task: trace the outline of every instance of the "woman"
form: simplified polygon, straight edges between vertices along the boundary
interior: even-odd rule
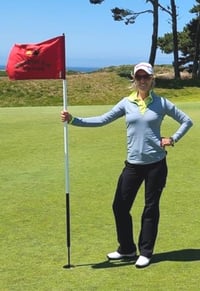
[[[159,203],[162,191],[165,186],[167,175],[166,150],[165,146],[172,146],[182,138],[192,125],[192,120],[172,103],[166,99],[155,94],[152,89],[154,84],[153,67],[148,63],[140,63],[135,66],[133,75],[135,82],[136,91],[129,96],[124,98],[119,102],[108,112],[100,116],[84,118],[74,117],[69,113],[65,111],[61,111],[61,119],[75,126],[94,127],[105,125],[125,115],[127,130],[127,158],[125,165],[119,178],[113,203],[113,211],[115,219],[117,235],[119,246],[117,250],[107,255],[108,259],[113,260],[120,260],[126,258],[136,259],[135,266],[139,268],[145,267],[149,265],[152,257],[158,230],[159,216]],[[130,211],[138,191],[143,181],[145,186],[145,204],[141,219],[141,229],[138,244],[139,256],[136,260],[137,250],[136,245],[134,240],[132,219]],[[169,137],[161,137],[160,131],[163,118],[167,115],[171,117],[180,124],[179,128]]]

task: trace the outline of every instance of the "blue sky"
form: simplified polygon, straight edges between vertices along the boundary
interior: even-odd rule
[[[21,0],[1,0],[1,7],[0,49],[0,64],[5,65],[9,52],[14,43],[37,43],[64,33],[66,37],[66,58],[68,67],[76,66],[81,67],[102,67],[114,65],[133,64],[142,61],[147,61],[150,51],[152,28],[152,17],[150,13],[139,17],[134,25],[126,25],[122,22],[117,22],[113,20],[110,9],[117,6],[121,8],[128,8],[135,11],[139,11],[153,8],[150,4],[146,4],[146,0],[106,0],[100,5],[91,5],[88,0]],[[188,11],[197,2],[194,0],[176,0],[176,4],[178,8],[178,30],[182,30],[183,26],[190,21],[194,16]],[[166,13],[160,12],[160,20],[159,37],[171,30],[169,22],[169,17]],[[156,64],[168,64],[172,62],[172,56],[166,55],[158,52],[156,59]],[[170,0],[159,0],[162,5],[169,5]]]

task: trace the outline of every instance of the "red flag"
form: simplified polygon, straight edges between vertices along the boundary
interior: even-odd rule
[[[8,59],[6,70],[10,79],[14,80],[37,79],[65,79],[65,39],[64,35],[39,43],[35,44],[15,44],[11,50]]]

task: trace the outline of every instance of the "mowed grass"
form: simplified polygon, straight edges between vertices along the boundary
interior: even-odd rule
[[[67,264],[65,213],[63,133],[63,126],[59,118],[61,107],[42,107],[0,108],[0,116],[1,138],[0,142],[1,178],[1,189],[0,193],[1,205],[0,221],[1,227],[1,279],[0,290],[81,290],[85,291],[100,290],[120,290],[124,291],[141,290],[166,290],[175,291],[179,290],[192,291],[199,290],[200,253],[199,242],[199,178],[200,160],[199,155],[200,133],[200,102],[177,104],[191,116],[194,122],[194,126],[186,136],[172,148],[168,148],[168,160],[169,172],[167,185],[161,200],[161,216],[159,232],[154,257],[150,266],[143,270],[136,269],[132,262],[109,263],[106,259],[106,253],[115,250],[117,246],[114,222],[111,206],[117,180],[126,157],[125,121],[121,119],[103,128],[80,128],[69,126],[69,150],[71,221],[71,262],[75,267],[64,270],[63,265]],[[71,106],[70,111],[75,115],[85,116],[101,114],[112,106]],[[137,241],[140,224],[140,217],[143,206],[143,189],[141,189],[132,210],[135,224],[135,240]],[[163,135],[171,135],[178,125],[167,117],[163,125]]]

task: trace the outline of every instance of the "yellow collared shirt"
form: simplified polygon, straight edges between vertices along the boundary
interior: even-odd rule
[[[149,104],[152,103],[153,99],[152,95],[152,91],[151,90],[149,96],[144,99],[145,100],[138,98],[137,93],[138,92],[135,92],[131,93],[131,94],[128,98],[130,101],[137,104],[141,113],[144,114]]]

